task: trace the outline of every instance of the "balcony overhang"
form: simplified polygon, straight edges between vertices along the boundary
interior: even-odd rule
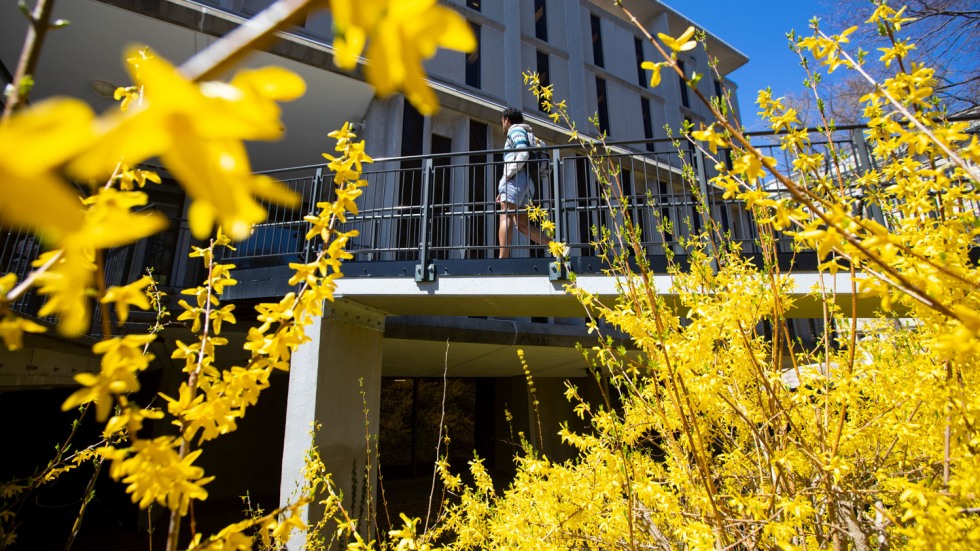
[[[656,0],[623,0],[623,4],[637,19],[644,28],[650,29],[655,19],[665,12],[671,32],[679,33],[689,26],[703,27],[678,11]],[[718,70],[724,77],[747,63],[749,58],[736,48],[712,33],[709,29],[704,29],[707,33],[707,44],[709,55],[718,60]],[[615,9],[611,12],[621,18],[626,19],[621,10]]]

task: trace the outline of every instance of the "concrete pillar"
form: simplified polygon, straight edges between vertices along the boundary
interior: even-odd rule
[[[588,120],[589,116],[594,112],[596,107],[588,102],[585,87],[595,87],[594,78],[587,78],[593,75],[586,72],[585,67],[586,61],[584,53],[584,44],[591,44],[591,35],[587,36],[583,28],[584,15],[580,2],[567,2],[562,5],[563,24],[567,39],[569,61],[568,59],[569,81],[570,85],[567,90],[560,91],[568,96],[571,118],[582,128],[588,129],[592,128]]]
[[[520,109],[522,105],[522,100],[524,89],[522,71],[522,54],[523,42],[521,34],[521,0],[505,0],[505,7],[503,11],[504,34],[503,55],[503,63],[504,95],[507,105]]]
[[[293,356],[290,369],[280,491],[280,504],[292,502],[302,484],[302,473],[307,452],[311,442],[309,434],[312,424],[317,421],[322,425],[315,438],[321,457],[334,482],[344,496],[344,505],[353,517],[368,519],[367,503],[376,504],[377,436],[379,417],[384,313],[352,302],[340,299],[326,307],[324,316],[307,329],[312,340],[299,348]],[[323,512],[313,507],[304,512],[304,521],[312,527],[320,518]],[[306,541],[304,535],[296,534],[289,542],[288,549],[301,549]],[[371,473],[365,477],[365,465],[370,460],[372,468]],[[360,525],[368,529],[373,519]]]
[[[678,131],[683,123],[683,118],[679,77],[671,70],[664,69],[661,74],[662,82],[653,92],[664,98],[667,107],[665,111],[667,124],[674,130],[674,135],[679,136]],[[671,30],[669,26],[667,12],[663,11],[653,19],[650,30],[651,34],[664,33],[671,36],[678,36],[684,29]],[[658,57],[653,61],[660,61]]]

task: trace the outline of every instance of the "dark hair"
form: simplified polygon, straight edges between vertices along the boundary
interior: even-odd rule
[[[511,124],[520,124],[524,121],[522,112],[518,109],[509,107],[502,112],[502,117],[510,121]]]

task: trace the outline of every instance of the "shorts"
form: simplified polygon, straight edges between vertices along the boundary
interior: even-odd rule
[[[503,196],[501,202],[511,203],[520,208],[526,207],[530,201],[531,192],[530,187],[530,182],[526,172],[520,171],[511,179],[498,186],[498,197]]]

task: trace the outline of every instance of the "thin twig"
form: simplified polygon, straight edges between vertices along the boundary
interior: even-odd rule
[[[441,403],[441,414],[440,418],[438,436],[436,444],[436,464],[439,460],[440,450],[444,425],[446,406],[448,363],[448,355],[450,346],[450,342],[447,338],[444,361],[443,384],[443,393]],[[425,524],[425,531],[428,531],[431,512],[435,493],[436,483],[438,472],[438,465],[434,465],[432,481],[428,503]]]
[[[205,288],[207,292],[203,314],[204,319],[201,331],[201,344],[195,369],[189,374],[187,385],[192,396],[196,394],[199,378],[207,352],[210,335],[210,315],[212,311],[213,274],[216,263],[214,258],[215,250],[215,240],[212,238],[206,257],[209,261],[207,267],[208,271]],[[182,515],[178,509],[172,509],[168,532],[167,551],[177,551]],[[190,451],[191,442],[184,436],[186,421],[181,418],[180,423],[181,442],[178,455],[182,459],[186,457]],[[193,502],[191,502],[191,513],[193,516]],[[194,529],[194,521],[192,515],[192,532]]]
[[[25,84],[26,78],[34,74],[47,33],[50,28],[49,22],[54,8],[55,0],[38,0],[35,10],[30,16],[30,24],[15,74],[7,96],[7,102],[0,122],[6,123],[14,111],[26,103],[29,89]]]
[[[5,298],[9,302],[13,302],[27,291],[32,285],[36,278],[49,269],[60,260],[64,253],[64,250],[58,250],[39,269],[32,272],[19,284],[9,292]]]
[[[279,0],[249,20],[239,26],[222,38],[188,60],[180,68],[181,73],[190,80],[199,81],[215,78],[237,64],[253,50],[260,48],[271,39],[277,30],[286,26],[303,14],[315,4],[322,3],[322,0]]]
[[[95,459],[95,466],[93,474],[89,480],[82,498],[83,500],[80,509],[73,525],[71,533],[64,548],[66,551],[70,550],[80,530],[85,513],[89,504],[94,497],[94,486],[100,475],[102,466],[104,462],[104,457],[100,456]]]

